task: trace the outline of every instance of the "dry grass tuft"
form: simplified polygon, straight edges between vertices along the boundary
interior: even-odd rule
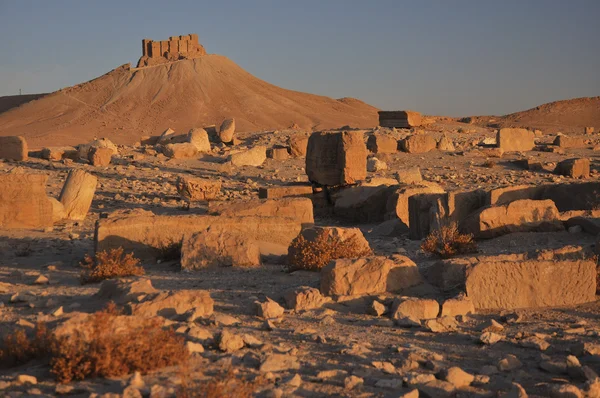
[[[494,168],[496,166],[496,162],[492,160],[486,160],[482,165],[482,167],[489,168]]]
[[[86,254],[85,261],[79,264],[85,269],[81,275],[81,279],[82,283],[90,283],[99,282],[108,279],[119,277],[144,275],[145,271],[143,267],[139,265],[140,260],[134,257],[133,253],[125,254],[122,247],[108,251],[103,251],[96,253],[94,258]]]
[[[471,234],[461,234],[458,230],[457,225],[453,223],[449,225],[444,225],[440,228],[432,232],[426,237],[421,246],[423,251],[437,255],[443,258],[448,258],[460,254],[464,254],[476,252],[477,246]]]
[[[33,338],[29,338],[23,330],[18,330],[4,339],[3,348],[0,352],[0,365],[5,366],[16,366],[35,359],[45,359],[49,361],[51,373],[55,375],[57,382],[67,383],[73,380],[82,380],[86,378],[123,376],[138,371],[146,373],[152,370],[186,363],[189,356],[184,339],[176,334],[172,329],[163,329],[161,321],[155,318],[144,319],[135,326],[121,328],[118,323],[116,307],[112,304],[104,310],[93,314],[70,335],[58,337],[48,332],[43,324],[39,325]]]
[[[113,305],[105,310],[96,313],[72,335],[54,339],[52,346],[51,371],[56,377],[59,382],[67,383],[73,380],[82,380],[89,377],[113,377],[126,375],[138,371],[143,374],[155,369],[184,363],[188,358],[188,352],[183,338],[176,335],[172,329],[163,329],[160,320],[153,318],[145,319],[135,327],[131,327],[115,332],[115,317],[120,316]]]
[[[236,377],[231,368],[229,371],[206,381],[188,382],[186,374],[182,379],[182,384],[177,394],[177,398],[249,398],[253,397],[255,392],[261,388],[265,384],[264,380],[260,376],[251,381]]]
[[[51,335],[44,323],[39,323],[36,327],[32,338],[29,337],[24,329],[18,329],[12,333],[4,337],[2,344],[2,348],[0,351],[0,367],[7,368],[24,364],[32,360],[46,357],[49,352],[49,343],[51,339]]]
[[[332,239],[323,234],[319,234],[314,242],[307,241],[301,234],[292,241],[288,257],[288,262],[294,270],[300,269],[314,271],[318,271],[326,265],[332,260],[343,258],[356,258],[371,254],[370,250],[365,250],[358,242],[356,238],[351,238],[344,241],[336,239]]]

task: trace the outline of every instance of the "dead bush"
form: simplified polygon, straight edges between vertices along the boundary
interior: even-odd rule
[[[301,234],[293,240],[289,251],[288,260],[292,270],[304,269],[305,270],[318,271],[326,265],[332,260],[343,258],[358,258],[370,254],[370,250],[365,250],[359,243],[357,238],[353,237],[343,241],[321,234],[317,236],[314,242],[307,241]]]
[[[51,373],[55,375],[57,380],[62,383],[67,383],[73,380],[82,380],[89,377],[113,377],[126,375],[138,371],[143,374],[152,370],[168,366],[178,365],[188,360],[188,352],[183,338],[176,335],[172,329],[163,329],[161,322],[155,318],[143,319],[137,326],[133,326],[123,329],[115,328],[116,318],[119,314],[113,305],[105,310],[95,313],[71,335],[53,339],[51,350]]]
[[[237,377],[230,368],[230,370],[210,379],[205,381],[197,381],[191,382],[188,380],[187,373],[182,373],[182,383],[177,395],[178,398],[251,398],[257,390],[261,388],[265,383],[262,377],[258,377],[251,381]]]
[[[443,258],[448,258],[456,255],[476,252],[477,247],[472,235],[468,234],[461,234],[454,222],[448,225],[444,225],[430,233],[425,239],[420,248],[425,252],[437,255]]]
[[[85,261],[79,264],[85,269],[81,275],[81,279],[82,283],[93,283],[117,277],[134,276],[139,276],[145,274],[144,268],[139,265],[140,260],[134,257],[132,253],[124,254],[123,247],[107,251],[103,251],[96,253],[94,258],[86,254]]]
[[[29,337],[24,329],[18,329],[14,332],[5,336],[2,342],[2,347],[0,350],[0,366],[6,368],[24,364],[32,360],[44,358],[48,355],[51,338],[51,334],[43,323],[39,323],[35,328],[33,336]]]
[[[482,167],[489,168],[494,168],[496,166],[496,162],[492,160],[486,160],[482,165]]]

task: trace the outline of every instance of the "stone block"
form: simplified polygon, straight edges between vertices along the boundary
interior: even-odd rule
[[[411,196],[408,200],[409,212],[409,239],[418,240],[425,238],[434,228],[439,227],[439,220],[444,218],[448,214],[447,205],[449,196],[445,193],[431,193],[429,194],[419,194]]]
[[[393,153],[397,152],[398,144],[397,140],[393,137],[389,135],[378,133],[373,133],[368,137],[367,142],[367,148],[370,152],[375,153]]]
[[[289,149],[290,155],[294,158],[302,158],[306,156],[309,138],[307,135],[301,134],[295,134],[297,135],[290,136],[288,140]]]
[[[42,149],[40,156],[44,159],[54,161],[60,161],[64,159],[69,159],[76,160],[79,158],[78,151],[76,148],[68,146],[61,147],[46,147]]]
[[[390,195],[386,205],[386,219],[400,219],[408,228],[410,224],[409,198],[416,194],[445,193],[444,189],[436,183],[428,182],[423,182],[417,185],[408,185],[400,186],[395,192]]]
[[[290,155],[287,147],[275,147],[267,149],[267,158],[273,159],[276,160],[286,160],[290,158]]]
[[[229,160],[233,166],[239,166],[237,167],[246,166],[259,166],[265,162],[266,158],[266,147],[262,146],[256,146],[252,148],[244,151],[238,152],[230,155]]]
[[[357,186],[345,187],[335,195],[334,214],[338,217],[348,221],[361,223],[372,222],[380,222],[384,220],[387,212],[386,206],[391,195],[393,195],[399,187],[398,185],[388,186],[390,185],[379,185],[377,186]]]
[[[503,152],[520,152],[531,151],[535,146],[534,140],[535,136],[533,132],[526,129],[518,128],[503,128],[498,131],[496,139],[498,148]]]
[[[303,196],[310,197],[313,193],[313,188],[311,184],[299,184],[297,185],[292,185],[278,186],[259,188],[259,198],[264,199],[272,199],[288,197]]]
[[[20,161],[26,161],[28,158],[28,146],[26,141],[24,137],[18,136],[7,136],[3,137],[0,137],[0,159]]]
[[[302,224],[314,224],[313,209],[312,201],[307,198],[280,198],[276,199],[240,200],[230,201],[225,201],[209,202],[208,211],[211,214],[226,216],[246,216],[269,217],[288,218]]]
[[[436,149],[437,145],[436,141],[432,136],[425,134],[415,134],[408,137],[401,141],[401,146],[403,151],[409,153],[425,153]]]
[[[9,174],[0,174],[0,216],[0,228],[7,229],[33,229],[49,227],[53,225],[53,207],[52,203],[46,194],[46,186],[47,176],[40,174]]]
[[[577,159],[570,159],[564,160],[558,163],[554,171],[555,174],[557,174],[573,178],[588,178],[590,175],[590,163],[589,159],[583,158]]]
[[[563,135],[558,135],[555,139],[553,144],[561,148],[582,148],[586,147],[585,139],[578,137],[574,137]]]
[[[379,125],[383,127],[394,128],[409,128],[421,126],[422,122],[420,113],[412,111],[379,111]]]
[[[330,186],[353,184],[365,179],[367,174],[367,150],[363,138],[363,132],[323,132],[313,133],[309,139],[306,158],[306,172],[310,181],[321,185]]]
[[[220,192],[221,188],[221,181],[217,180],[213,180],[190,177],[191,176],[179,176],[176,181],[176,189],[180,196],[185,200],[189,202],[209,200],[215,199]]]
[[[59,200],[63,204],[67,218],[71,220],[84,220],[91,206],[97,183],[98,178],[82,170],[72,170],[69,174],[62,189]]]
[[[202,231],[184,237],[181,250],[181,268],[184,270],[193,270],[210,267],[226,267],[230,266],[243,267],[255,267],[260,266],[260,248],[258,242],[240,233],[233,233],[218,227],[210,227]]]

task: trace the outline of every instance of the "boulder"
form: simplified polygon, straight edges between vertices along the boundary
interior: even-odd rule
[[[181,268],[184,270],[194,270],[199,268],[236,266],[241,267],[255,267],[260,266],[260,247],[256,241],[239,233],[232,233],[219,227],[213,228],[209,228],[185,237],[184,236],[181,251]]]
[[[437,149],[441,151],[448,152],[453,152],[455,151],[455,147],[453,142],[450,138],[445,135],[437,142]]]
[[[592,260],[559,258],[530,259],[523,256],[507,255],[503,256],[485,256],[457,258],[439,261],[432,266],[428,275],[436,276],[430,280],[446,292],[463,291],[472,302],[475,309],[511,309],[577,305],[595,300],[596,287],[595,282],[596,263]]]
[[[388,168],[386,163],[374,157],[372,157],[367,159],[367,171],[371,172],[375,172],[385,170]]]
[[[88,154],[88,159],[91,165],[100,167],[104,167],[109,165],[111,161],[113,154],[113,149],[106,147],[92,147]]]
[[[377,256],[355,259],[338,259],[331,262],[321,270],[321,281],[320,290],[324,295],[331,296],[376,294],[387,292],[398,292],[423,283],[423,279],[415,263],[405,256],[395,255],[389,258],[382,256]]]
[[[404,152],[411,153],[425,153],[436,149],[436,143],[435,139],[431,136],[427,134],[415,134],[408,137],[401,141],[401,145]]]
[[[66,213],[66,217],[71,220],[84,220],[91,206],[97,183],[96,177],[82,170],[72,170],[69,174],[62,189],[59,200],[63,205]]]
[[[271,199],[220,201],[210,202],[208,208],[209,214],[216,214],[224,216],[248,216],[271,217],[288,218],[303,224],[313,224],[314,222],[312,201],[307,198],[281,198],[277,199]]]
[[[503,152],[522,152],[531,151],[535,146],[534,137],[535,139],[534,133],[526,129],[518,128],[502,128],[497,132],[496,140],[498,148]]]
[[[240,233],[259,242],[262,255],[284,255],[292,240],[301,232],[302,224],[289,218],[271,217],[190,215],[176,216],[159,216],[147,211],[136,211],[128,213],[118,212],[107,218],[99,219],[96,225],[95,234],[95,247],[96,251],[108,250],[114,248],[123,247],[126,252],[133,252],[137,258],[159,258],[165,251],[181,245],[184,235],[190,234],[204,230],[209,227],[214,227],[218,226],[233,233]]]
[[[170,143],[165,145],[162,149],[163,154],[168,157],[174,159],[181,159],[192,158],[198,154],[198,150],[195,144],[189,143]]]
[[[288,138],[289,152],[292,158],[302,158],[306,156],[309,138],[307,135],[301,134],[296,134]]]
[[[421,320],[437,318],[440,310],[439,304],[436,300],[410,297],[403,297],[395,300],[394,301],[392,313],[392,318],[396,323],[401,324],[404,320],[408,320],[409,322],[418,324]]]
[[[262,146],[256,146],[251,149],[244,151],[238,152],[230,155],[229,160],[233,166],[259,166],[263,164],[266,159],[266,147]]]
[[[28,158],[28,146],[26,141],[24,137],[18,136],[5,136],[0,138],[0,159],[20,161],[26,161]]]
[[[389,135],[378,133],[374,133],[368,137],[367,142],[367,148],[370,152],[375,153],[393,153],[397,152],[398,147],[398,143],[396,139]]]
[[[188,142],[196,147],[197,152],[204,153],[211,151],[211,147],[208,134],[205,129],[201,128],[192,128],[187,135],[187,142]]]
[[[172,139],[172,138],[176,136],[176,134],[174,130],[170,128],[167,128],[158,138],[156,144],[161,145],[165,145],[170,143]]]
[[[364,142],[362,132],[353,131],[349,132],[318,132],[311,135],[308,142],[305,168],[309,181],[322,185],[331,186],[353,184],[366,178],[367,168],[367,149]]]
[[[557,174],[573,178],[588,178],[590,175],[590,163],[589,159],[583,158],[577,159],[569,159],[561,161],[558,163],[554,171],[555,174]]]
[[[257,311],[257,315],[262,318],[267,319],[280,318],[284,313],[285,309],[273,300],[267,297],[264,302],[255,301],[255,306]]]
[[[235,132],[235,119],[231,118],[233,119],[225,119],[222,123],[219,130],[219,137],[222,143],[229,143],[233,141]]]
[[[420,113],[412,111],[379,111],[379,125],[383,127],[394,128],[409,128],[421,126],[422,122]]]
[[[269,148],[267,151],[267,158],[268,158],[276,160],[285,160],[290,158],[289,152],[287,147],[272,147],[274,148]]]
[[[47,199],[49,199],[52,205],[52,219],[54,223],[62,220],[68,217],[67,216],[67,215],[64,207],[62,203],[55,198],[50,197]]]
[[[46,195],[46,183],[48,176],[41,174],[10,174],[0,174],[0,216],[0,228],[7,229],[31,229],[51,227],[53,224],[53,206],[52,202]]]
[[[420,169],[419,167],[410,167],[403,169],[396,171],[396,177],[397,181],[401,184],[414,184],[418,185],[422,181],[423,181]]]
[[[565,136],[567,135],[558,135],[552,143],[560,148],[584,148],[586,145],[584,138]]]
[[[475,309],[472,300],[464,295],[459,295],[459,296],[445,300],[442,305],[441,314],[442,317],[447,316],[453,317],[461,315],[466,315],[470,314],[475,313]]]
[[[559,219],[560,215],[558,210],[552,200],[533,200],[523,199],[499,206],[492,206],[484,208],[469,216],[463,223],[462,228],[464,233],[472,234],[477,238],[487,239],[515,232],[548,231],[559,231],[565,229]]]
[[[218,347],[220,351],[227,352],[233,352],[238,350],[244,347],[245,343],[242,337],[229,331],[230,330],[225,329],[221,333],[219,337]]]
[[[42,149],[40,156],[44,159],[54,161],[60,161],[64,159],[78,160],[79,156],[79,153],[77,149],[73,147],[67,146],[63,146],[59,147],[46,147]]]
[[[179,176],[176,181],[176,189],[180,196],[185,200],[190,202],[208,200],[214,200],[220,192],[221,188],[221,181],[217,180],[213,180],[190,177],[191,176]]]
[[[295,288],[285,293],[284,297],[286,305],[289,309],[298,311],[309,310],[318,308],[331,301],[331,299],[322,295],[318,289],[306,286],[300,286],[302,287]]]
[[[416,185],[403,185],[397,188],[389,197],[386,204],[386,219],[400,219],[407,227],[410,226],[409,198],[415,195],[424,194],[432,194],[437,193],[441,194],[445,192],[443,188],[439,184],[430,182],[422,182]]]
[[[448,198],[448,194],[444,193],[427,193],[423,194],[412,195],[408,200],[409,214],[409,238],[415,240],[424,239],[433,230],[441,228],[441,221],[447,218],[449,212],[447,206]]]
[[[122,305],[131,302],[139,302],[149,295],[155,295],[159,293],[159,291],[153,287],[150,279],[146,278],[122,278],[120,279],[110,279],[102,282],[98,291],[95,295],[95,297],[108,301],[112,301],[117,304]]]
[[[127,307],[131,315],[147,317],[158,316],[169,318],[173,317],[177,315],[182,315],[191,310],[198,316],[207,317],[213,314],[213,310],[214,302],[208,291],[200,290],[179,290],[162,292],[152,295],[148,295],[141,303],[130,303]]]
[[[91,142],[87,144],[83,144],[78,146],[79,158],[88,162],[89,158],[89,154],[92,148],[107,148],[111,149],[114,155],[118,155],[118,150],[115,144],[109,140],[104,138],[96,139]]]

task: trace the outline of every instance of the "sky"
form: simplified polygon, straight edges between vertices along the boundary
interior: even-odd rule
[[[141,55],[141,39],[166,40],[169,36],[196,33],[208,52],[227,56],[255,76],[281,87],[333,97],[355,97],[384,110],[412,109],[427,114],[455,116],[505,114],[531,108],[547,102],[578,97],[600,95],[600,1],[596,0],[415,0],[411,1],[393,0],[230,0],[209,1],[99,0],[0,0],[0,96],[53,91],[90,80],[128,62],[135,64]]]

